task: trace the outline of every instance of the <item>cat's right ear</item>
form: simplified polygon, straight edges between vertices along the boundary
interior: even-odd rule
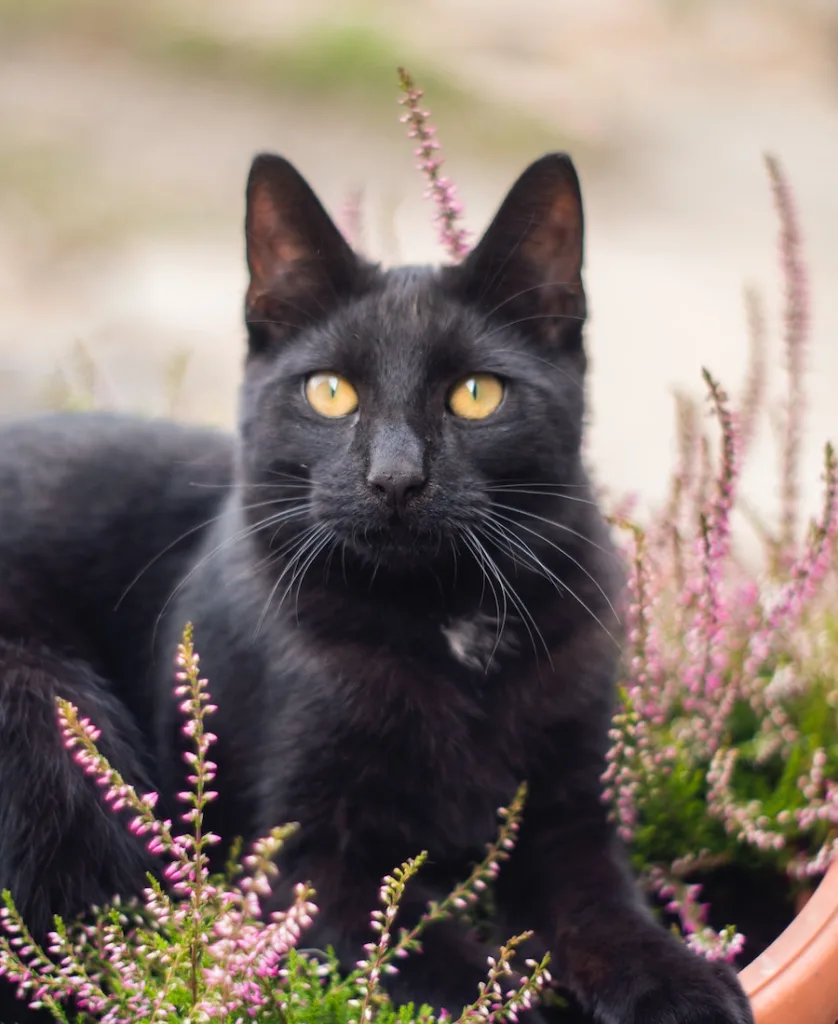
[[[245,303],[245,318],[250,338],[251,351],[257,352],[315,322],[346,298],[358,285],[366,264],[356,256],[306,181],[286,159],[272,154],[260,154],[253,160],[247,184],[245,228],[247,263],[250,274]]]

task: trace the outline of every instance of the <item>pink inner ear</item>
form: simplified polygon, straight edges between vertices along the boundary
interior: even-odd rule
[[[274,278],[282,269],[284,264],[292,263],[303,258],[305,254],[303,246],[283,222],[276,204],[268,189],[260,186],[251,198],[250,206],[248,239],[250,248],[250,259],[253,276],[264,281]]]
[[[577,201],[573,196],[565,194],[560,196],[551,204],[546,223],[540,234],[542,256],[551,262],[556,283],[572,284],[578,282],[581,270],[581,226]]]

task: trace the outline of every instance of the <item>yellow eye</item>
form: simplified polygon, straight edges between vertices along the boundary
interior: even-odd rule
[[[316,373],[309,377],[305,386],[306,398],[313,409],[323,417],[338,418],[351,414],[357,409],[359,402],[357,393],[353,387],[345,378],[333,373]]]
[[[449,396],[449,407],[456,416],[466,419],[484,419],[493,413],[501,403],[504,393],[504,387],[499,379],[489,374],[475,374],[457,384]]]

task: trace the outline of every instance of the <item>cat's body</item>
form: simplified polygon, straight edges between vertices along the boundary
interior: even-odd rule
[[[130,883],[135,889],[142,848],[128,837],[123,823],[102,809],[91,818],[90,784],[77,771],[67,772],[66,752],[56,730],[55,693],[77,701],[92,718],[105,719],[104,743],[112,742],[108,723],[120,722],[123,768],[139,780],[149,779],[153,759],[152,638],[153,623],[202,538],[194,529],[216,514],[233,472],[232,441],[224,435],[103,415],[85,417],[61,415],[4,427],[0,434],[0,834],[0,887],[11,886],[32,927],[41,935],[55,913],[72,914]]]
[[[313,881],[320,910],[306,944],[334,948],[351,965],[367,940],[380,877],[404,859],[427,849],[429,862],[402,905],[405,923],[460,878],[496,832],[496,812],[526,779],[530,793],[520,840],[497,885],[498,927],[507,934],[530,927],[553,956],[555,973],[599,1024],[744,1024],[751,1018],[732,975],[691,955],[654,923],[632,885],[599,795],[617,660],[617,563],[580,461],[584,377],[581,206],[574,172],[565,158],[549,157],[532,166],[516,185],[481,243],[459,268],[381,272],[352,255],[299,175],[276,157],[256,160],[248,190],[249,350],[238,447],[219,435],[105,419],[14,428],[0,446],[0,566],[11,583],[0,582],[0,824],[0,885],[10,885],[39,929],[44,907],[66,913],[140,883],[142,848],[101,812],[50,728],[46,697],[62,691],[103,727],[104,748],[130,779],[178,790],[180,727],[172,694],[174,644],[189,619],[214,700],[219,794],[208,823],[224,837],[252,839],[285,820],[301,824],[281,856],[280,903],[297,880]],[[473,997],[490,949],[453,921],[430,929],[421,956],[405,961],[392,987],[396,997],[455,1009]],[[52,850],[20,852],[40,826],[21,790],[28,771],[49,802]],[[62,785],[95,823],[82,838],[95,855],[78,858],[80,811],[61,817]],[[55,885],[20,865],[49,861]],[[1,744],[26,729],[31,745]]]

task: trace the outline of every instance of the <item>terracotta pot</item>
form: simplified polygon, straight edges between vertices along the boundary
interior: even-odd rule
[[[740,979],[751,1000],[757,1024],[834,1024],[838,1018],[838,860],[831,867],[811,898],[787,929],[758,957],[741,972]]]

